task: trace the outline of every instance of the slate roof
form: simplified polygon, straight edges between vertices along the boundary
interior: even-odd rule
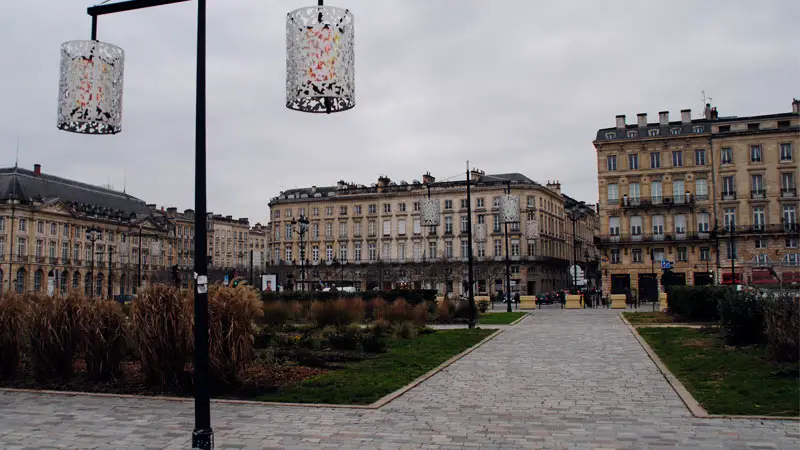
[[[44,202],[56,199],[72,204],[79,210],[88,210],[100,214],[116,216],[134,214],[138,217],[148,217],[150,213],[149,209],[144,201],[128,194],[101,187],[42,173],[37,176],[33,171],[25,169],[13,168],[0,168],[0,201],[15,198],[22,203],[39,202]]]

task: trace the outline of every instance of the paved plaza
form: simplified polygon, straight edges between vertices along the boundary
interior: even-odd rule
[[[379,410],[212,404],[212,417],[218,449],[420,449],[518,449],[554,448],[559,449],[797,449],[800,445],[800,423],[789,421],[694,419],[618,316],[618,311],[542,309],[417,387]],[[5,450],[66,448],[75,449],[187,449],[193,422],[192,403],[141,399],[125,399],[0,392],[0,448]]]

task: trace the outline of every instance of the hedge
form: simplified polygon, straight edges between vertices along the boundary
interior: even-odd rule
[[[710,322],[719,320],[718,304],[727,292],[732,292],[731,287],[711,286],[670,286],[668,289],[668,308],[670,313],[687,320],[694,321]]]
[[[332,300],[340,298],[359,298],[368,301],[378,297],[390,302],[402,297],[409,304],[416,305],[425,302],[436,302],[437,291],[433,289],[421,289],[419,290],[386,290],[374,291],[376,290],[353,292],[323,292],[319,291],[309,292],[298,291],[278,292],[261,292],[261,299],[264,301],[273,301],[277,300],[290,301],[323,301]]]
[[[767,300],[764,296],[754,293],[741,293],[730,290],[721,298],[718,305],[720,320],[720,325],[724,332],[727,343],[733,345],[746,345],[762,343],[765,337],[764,328],[764,305]]]
[[[766,301],[764,305],[764,319],[765,331],[768,347],[777,360],[782,361],[796,362],[800,357],[800,301],[788,295],[776,295]]]

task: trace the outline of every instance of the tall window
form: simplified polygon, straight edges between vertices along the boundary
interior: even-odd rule
[[[708,196],[707,185],[707,180],[704,178],[700,178],[695,180],[695,198],[698,200],[707,200]]]
[[[340,222],[339,226],[340,230],[339,234],[340,238],[347,238],[347,223],[345,222]]]
[[[497,239],[493,241],[495,242],[493,247],[494,251],[493,256],[498,257],[502,256],[502,241],[498,239]]]
[[[413,233],[416,234],[420,234],[421,232],[421,220],[419,219],[414,219],[413,222]]]
[[[630,231],[631,235],[636,236],[642,236],[642,227],[643,221],[642,216],[637,215],[635,216],[631,216],[630,221],[630,225],[631,229]]]
[[[519,257],[520,255],[520,241],[518,240],[511,240],[511,244],[510,248],[512,257]]]
[[[467,216],[460,216],[460,232],[464,233],[467,232],[468,224],[468,220]]]
[[[358,242],[354,243],[354,260],[357,261],[361,261],[362,256],[361,255],[361,250],[362,245],[361,242]]]
[[[407,235],[406,234],[406,220],[404,219],[400,219],[402,220],[398,220],[398,235],[403,236]]]
[[[40,259],[43,255],[43,241],[39,239],[36,240],[35,251],[35,257]]]
[[[721,148],[720,154],[720,158],[721,164],[732,164],[733,162],[733,153],[732,148],[728,147],[724,147],[726,148]]]
[[[354,222],[354,229],[353,233],[354,237],[361,237],[362,231],[361,223],[359,220],[358,222]]]
[[[620,232],[620,218],[618,217],[609,217],[609,234],[612,236],[619,236]]]
[[[662,186],[661,181],[652,181],[651,184],[651,201],[654,203],[662,203]]]
[[[428,245],[429,245],[428,252],[428,257],[431,258],[436,258],[437,256],[437,245],[436,241],[430,241]]]
[[[724,208],[724,225],[726,229],[731,230],[736,226],[736,208]]]
[[[333,253],[333,248],[332,244],[326,244],[326,262],[332,262],[334,256]]]
[[[751,162],[762,162],[762,147],[759,145],[751,145],[750,148],[750,158]]]
[[[400,261],[405,260],[405,243],[403,242],[398,242],[397,247],[397,257]]]
[[[723,196],[735,196],[735,176],[722,176],[723,186]]]
[[[629,199],[632,204],[638,204],[641,194],[641,190],[639,182],[631,182],[629,185]]]
[[[461,257],[464,258],[468,258],[468,248],[469,250],[468,242],[464,240],[462,240],[461,243]]]
[[[675,167],[682,167],[683,165],[682,157],[683,153],[682,151],[673,151],[672,154],[672,166]]]
[[[710,248],[708,247],[701,247],[700,250],[700,260],[707,261],[711,260],[710,259]]]
[[[674,226],[676,234],[682,234],[686,233],[686,216],[683,214],[678,214],[674,216]]]
[[[445,234],[452,234],[453,232],[453,223],[452,216],[446,216],[445,219]]]
[[[315,264],[319,262],[320,258],[320,250],[318,245],[313,245],[312,248],[312,260]]]
[[[763,175],[759,174],[755,174],[751,176],[751,188],[753,194],[763,194],[764,192]]]
[[[664,231],[664,215],[652,215],[653,233],[655,235],[663,235]]]
[[[628,165],[630,170],[638,170],[639,168],[639,158],[637,153],[633,153],[628,155]]]
[[[447,258],[453,258],[453,245],[452,241],[446,241],[445,244],[445,255],[443,255]]]
[[[500,232],[501,230],[501,223],[500,218],[498,214],[494,214],[493,217],[493,232]]]
[[[783,205],[783,220],[786,225],[793,226],[797,224],[797,216],[796,207],[793,205]]]
[[[705,149],[699,149],[695,150],[695,165],[699,166],[703,166],[706,165],[706,156]]]
[[[673,197],[674,203],[682,203],[685,198],[685,187],[684,180],[674,180],[672,184]]]
[[[372,220],[368,222],[368,235],[371,237],[375,237],[377,232],[376,227],[376,221]]]
[[[608,196],[608,205],[614,205],[618,203],[619,196],[618,187],[617,183],[608,184],[607,190]]]
[[[377,253],[376,244],[374,243],[369,243],[368,246],[368,259],[371,261],[375,261],[377,258]]]
[[[794,172],[781,172],[781,188],[783,193],[795,193],[795,177]]]
[[[733,260],[737,259],[737,251],[736,242],[730,240],[726,240],[726,255],[728,260]]]
[[[610,254],[611,256],[609,261],[613,264],[619,264],[620,262],[620,253],[619,249],[612,249]]]
[[[765,213],[765,207],[753,207],[753,221],[752,225],[757,229],[764,229],[766,224]]]
[[[345,243],[340,243],[339,248],[339,261],[342,262],[346,262],[348,257],[347,252],[347,244]]]
[[[653,168],[659,168],[661,167],[660,158],[660,152],[654,152],[650,153],[650,167]]]
[[[780,143],[780,161],[792,161],[793,157],[793,149],[791,143]]]
[[[643,262],[643,258],[642,249],[633,249],[631,250],[632,258],[632,262],[635,263],[641,263]]]
[[[607,170],[610,171],[616,171],[617,169],[617,159],[616,155],[611,155],[607,156]]]
[[[391,234],[391,220],[384,220],[383,223],[383,236],[390,236]]]

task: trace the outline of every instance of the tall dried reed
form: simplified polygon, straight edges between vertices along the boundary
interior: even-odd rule
[[[121,374],[121,367],[124,360],[128,344],[129,334],[126,318],[119,303],[109,300],[89,301],[84,309],[80,322],[82,328],[81,335],[85,337],[84,352],[88,376],[91,380],[100,381],[105,381],[116,378]]]
[[[190,359],[192,327],[190,304],[179,289],[164,285],[156,285],[143,291],[133,302],[131,310],[131,334],[141,360],[142,369],[148,382],[155,385],[177,384],[186,362]]]
[[[30,304],[30,325],[29,329],[30,357],[34,375],[40,381],[56,379],[70,379],[74,373],[74,363],[86,340],[80,323],[83,311],[88,306],[88,298],[78,294],[70,294],[66,296],[55,296],[31,295],[24,297]]]
[[[0,298],[0,377],[12,377],[16,372],[27,340],[29,323],[27,304],[20,295],[8,294]]]
[[[229,385],[235,385],[239,383],[239,375],[246,365],[253,360],[254,321],[263,315],[262,304],[255,290],[245,286],[235,287],[226,287],[215,285],[209,290],[209,307],[210,367],[212,374],[219,382]]]

